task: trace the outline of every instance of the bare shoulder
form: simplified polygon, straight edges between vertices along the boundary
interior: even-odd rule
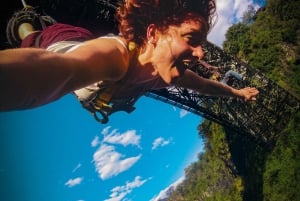
[[[118,52],[122,56],[128,56],[127,44],[125,40],[121,37],[116,36],[112,37],[101,37],[91,40],[85,42],[81,45],[79,49],[88,49],[93,50],[92,52],[96,53],[100,53],[105,54],[105,53],[109,54]]]
[[[104,75],[98,78],[113,80],[118,80],[122,78],[126,73],[128,68],[129,62],[129,56],[128,52],[126,48],[126,44],[120,36],[118,39],[106,38],[98,38],[84,42],[77,48],[65,54],[67,57],[71,57],[75,59],[91,72],[97,73],[99,75]]]

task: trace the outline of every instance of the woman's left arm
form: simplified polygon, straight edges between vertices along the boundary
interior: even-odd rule
[[[256,88],[252,87],[248,87],[240,89],[236,89],[224,84],[220,83],[220,82],[208,79],[202,77],[192,71],[188,69],[184,72],[184,75],[178,81],[175,85],[181,87],[188,88],[196,91],[204,95],[219,96],[233,97],[241,99],[245,101],[257,100],[256,99],[256,98],[259,93],[259,92]]]

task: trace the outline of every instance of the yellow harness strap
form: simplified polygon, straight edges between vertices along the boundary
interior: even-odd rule
[[[102,90],[100,90],[96,97],[93,101],[93,106],[95,110],[101,113],[104,118],[108,118],[107,116],[116,111],[120,110],[124,110],[124,106],[127,107],[125,103],[118,108],[118,106],[115,106],[111,104],[111,101],[113,96],[116,91],[123,83],[124,82],[120,81],[110,85],[106,88]],[[128,46],[129,52],[131,55],[131,57],[135,55],[136,55],[137,51],[136,44],[133,42],[129,42]],[[131,108],[130,109],[126,111],[128,111],[132,110],[133,106],[132,105],[128,106],[130,105],[127,106]],[[101,122],[101,121],[96,115],[95,117],[96,119]],[[131,63],[130,66],[132,65]],[[95,116],[95,111],[94,114]]]

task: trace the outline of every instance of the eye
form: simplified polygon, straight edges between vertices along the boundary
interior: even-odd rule
[[[186,42],[190,44],[193,40],[193,36],[190,34],[184,34],[183,37]]]
[[[201,46],[199,45],[203,44],[203,37],[202,37],[198,35],[197,36],[194,34],[184,34],[183,37],[188,44],[194,47]]]

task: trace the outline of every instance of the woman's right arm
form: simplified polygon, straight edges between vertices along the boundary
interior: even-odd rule
[[[4,111],[26,109],[39,106],[53,101],[70,92],[101,80],[120,80],[127,70],[127,55],[119,44],[112,41],[108,41],[104,39],[94,39],[96,40],[86,42],[78,48],[71,52],[63,54],[49,52],[43,49],[29,48],[7,49],[0,52],[0,111]]]

